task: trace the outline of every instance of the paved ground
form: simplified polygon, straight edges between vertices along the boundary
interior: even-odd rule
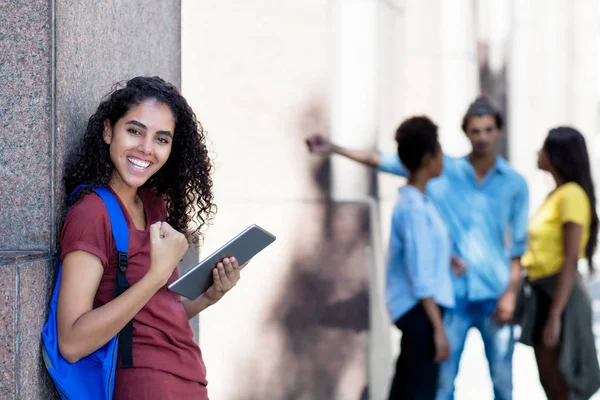
[[[457,382],[456,400],[493,400],[493,393],[482,342],[477,330],[472,330],[469,334]],[[545,396],[539,382],[538,374],[533,352],[531,348],[518,344],[515,353],[513,363],[514,385],[514,400],[545,400]],[[594,302],[594,329],[596,333],[596,347],[600,350],[600,278],[597,273],[596,278],[589,282],[588,286]],[[600,391],[591,399],[600,400]]]

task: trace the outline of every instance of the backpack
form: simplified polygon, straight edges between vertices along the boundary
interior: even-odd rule
[[[62,399],[77,400],[81,399],[90,400],[112,400],[113,397],[119,342],[123,367],[128,368],[133,367],[132,351],[133,331],[132,320],[119,333],[103,346],[91,354],[72,364],[61,356],[58,346],[57,319],[57,306],[62,270],[62,261],[58,269],[57,279],[50,304],[48,319],[42,330],[42,356],[47,369]],[[103,201],[108,211],[112,233],[118,254],[118,262],[115,283],[115,298],[129,288],[129,284],[126,278],[126,271],[128,264],[128,253],[129,233],[126,221],[118,201],[109,189],[102,187],[92,189]],[[71,200],[77,192],[88,185],[80,185],[73,192],[70,196]]]

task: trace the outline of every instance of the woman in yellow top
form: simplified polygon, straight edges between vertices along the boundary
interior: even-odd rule
[[[588,154],[584,138],[577,130],[565,127],[551,129],[538,156],[538,167],[552,175],[556,183],[556,189],[551,192],[530,222],[528,237],[528,248],[521,261],[527,273],[527,280],[532,289],[535,306],[529,322],[531,329],[529,339],[521,337],[521,341],[534,347],[541,382],[549,399],[572,399],[574,388],[584,378],[593,386],[597,385],[595,381],[599,375],[591,323],[591,304],[578,275],[577,267],[579,259],[588,258],[589,270],[593,270],[592,257],[596,248],[598,229],[598,219],[595,209],[596,202]],[[594,356],[585,367],[594,379],[582,377],[579,368],[582,357],[574,356],[580,351]],[[590,392],[598,388],[591,387]]]

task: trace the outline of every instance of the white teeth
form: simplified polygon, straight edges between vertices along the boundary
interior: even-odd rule
[[[147,162],[137,159],[127,157],[128,161],[137,167],[143,169],[147,168],[150,164],[151,163]]]

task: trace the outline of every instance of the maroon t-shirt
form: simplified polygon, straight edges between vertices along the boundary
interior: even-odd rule
[[[206,385],[206,370],[199,348],[193,339],[193,333],[179,295],[167,290],[167,286],[179,277],[176,267],[167,284],[158,291],[134,318],[133,325],[133,360],[135,368],[147,368],[167,372],[184,379]],[[114,298],[117,258],[117,254],[107,210],[100,197],[93,193],[84,196],[68,212],[61,236],[62,259],[70,252],[81,250],[93,254],[101,260],[104,270],[94,301],[94,308],[100,307]],[[134,285],[146,274],[150,266],[150,225],[156,222],[166,220],[166,207],[163,199],[148,189],[139,189],[138,193],[143,203],[146,219],[146,228],[143,232],[136,228],[131,218],[120,200],[119,202],[126,218],[129,231],[129,262],[126,275],[130,285]],[[121,368],[120,357],[117,368]]]

